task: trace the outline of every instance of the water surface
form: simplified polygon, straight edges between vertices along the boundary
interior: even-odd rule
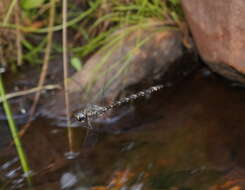
[[[84,143],[84,139],[87,129],[81,128],[74,129],[74,137],[73,148],[81,154],[75,159],[69,160],[64,156],[68,149],[68,142],[65,128],[50,125],[50,121],[38,118],[23,139],[26,151],[32,168],[35,173],[33,189],[37,190],[42,189],[56,190],[60,189],[89,190],[166,190],[193,190],[245,188],[245,148],[245,115],[244,111],[245,105],[245,89],[208,72],[205,68],[198,72],[181,82],[161,91],[149,99],[137,101],[134,105],[134,112],[130,111],[128,115],[118,122],[109,124],[96,132],[100,131],[99,136],[95,135],[90,138]],[[1,183],[5,188],[16,187],[16,179],[20,179],[20,171],[16,171],[16,176],[10,178],[5,174],[19,167],[15,161],[8,169],[1,167]],[[4,147],[0,156],[2,166],[15,158],[15,152],[10,148]],[[128,106],[123,109],[130,109]]]

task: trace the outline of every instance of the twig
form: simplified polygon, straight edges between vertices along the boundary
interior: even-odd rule
[[[16,3],[15,12],[15,22],[17,27],[16,30],[16,40],[17,56],[17,64],[18,66],[22,65],[22,60],[23,56],[21,42],[21,32],[19,28],[20,24],[19,13],[19,5],[20,4]]]
[[[70,114],[69,95],[67,90],[68,88],[68,66],[67,47],[67,0],[63,0],[62,11],[62,37],[63,55],[63,62],[64,78],[64,82],[65,98],[65,102],[66,116],[68,131],[68,135],[69,151],[71,152],[75,151],[73,149],[73,135],[71,126],[70,115]]]
[[[15,6],[17,2],[17,0],[12,0],[12,1],[9,7],[4,19],[3,24],[4,27],[7,25],[11,15]]]
[[[49,26],[47,26],[51,29],[48,31],[47,38],[47,45],[45,50],[44,61],[42,68],[38,85],[38,89],[39,88],[43,87],[47,73],[48,69],[49,61],[51,50],[53,33],[52,28],[54,24],[55,12],[55,6],[56,0],[51,0],[51,4],[49,15]],[[30,110],[30,115],[28,121],[25,126],[21,129],[20,133],[21,137],[29,127],[31,123],[32,120],[31,119],[35,113],[36,107],[40,97],[40,91],[37,91],[37,92],[35,96],[33,104]]]
[[[59,85],[48,85],[41,87],[37,87],[26,90],[16,92],[12,93],[6,94],[5,99],[8,100],[12,98],[17,98],[15,97],[23,96],[33,93],[40,91],[47,90],[61,89],[61,86]],[[3,101],[3,100],[0,96],[0,103],[4,102]]]
[[[6,66],[7,65],[5,60],[4,57],[3,48],[2,41],[0,38],[0,62],[2,66]],[[3,32],[1,30],[0,28],[0,32]]]

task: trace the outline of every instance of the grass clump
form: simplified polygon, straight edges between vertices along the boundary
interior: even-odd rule
[[[153,19],[160,20],[163,22],[172,24],[178,22],[182,19],[182,14],[179,0],[101,0],[87,1],[79,0],[72,3],[68,3],[67,22],[69,40],[69,53],[79,58],[84,60],[99,48],[108,43],[107,38],[115,31],[128,25],[139,25],[145,22],[146,19]],[[49,20],[49,10],[51,6],[51,1],[39,0],[35,1],[29,0],[21,0],[20,2],[13,0],[6,7],[6,11],[4,11],[0,24],[0,32],[8,30],[15,31],[19,30],[20,41],[20,45],[18,46],[12,43],[17,48],[11,48],[23,53],[23,55],[19,55],[24,63],[42,63],[42,56],[44,52],[44,48],[47,42],[47,33],[51,31],[56,32],[55,35],[59,36],[62,29],[62,16],[61,11],[62,5],[62,1],[57,1],[56,15],[54,24],[51,28],[48,26]],[[62,53],[61,41],[56,39],[52,42],[53,54]],[[17,57],[7,57],[5,63],[17,63]],[[14,16],[16,11],[19,18],[19,24]],[[23,50],[17,50],[21,48]]]
[[[90,16],[92,16],[89,21],[85,20],[77,29],[82,39],[84,39],[84,42],[82,46],[78,46],[72,47],[71,51],[75,54],[79,55],[83,60],[87,56],[94,52],[98,48],[110,43],[110,37],[114,32],[119,30],[123,28],[124,30],[128,26],[134,26],[135,31],[144,24],[149,19],[161,21],[167,24],[172,24],[176,21],[181,21],[181,14],[177,13],[177,10],[180,10],[180,3],[177,1],[149,0],[99,0],[98,6],[95,12]],[[121,38],[122,41],[125,38]]]

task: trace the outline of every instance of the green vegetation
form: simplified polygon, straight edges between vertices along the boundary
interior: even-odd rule
[[[83,61],[96,50],[109,42],[108,37],[119,29],[129,25],[138,26],[146,21],[146,19],[153,19],[168,23],[175,21],[178,22],[182,17],[179,0],[170,0],[166,1],[160,0],[104,0],[84,1],[80,0],[68,4],[68,16],[67,27],[69,27],[69,34],[73,34],[68,36],[69,43],[68,52]],[[21,36],[20,45],[18,48],[21,48],[22,55],[20,55],[22,60],[21,63],[28,63],[33,64],[38,63],[42,63],[42,56],[47,39],[47,34],[51,29],[58,36],[62,29],[61,1],[56,2],[57,6],[54,26],[50,28],[48,25],[49,16],[48,12],[51,5],[51,1],[39,0],[35,1],[29,0],[22,0],[18,6],[17,5],[17,1],[13,0],[7,10],[3,20],[0,24],[2,31],[11,29],[11,31],[18,30]],[[60,40],[56,40],[52,42],[52,50],[53,54],[62,52]],[[11,19],[14,15],[14,11],[16,7],[18,7],[18,14],[20,17],[18,23],[15,18]],[[16,64],[18,60],[13,60],[13,58],[8,57],[6,62],[9,63]],[[76,69],[80,66],[75,65]],[[74,66],[74,61],[72,65]]]
[[[97,0],[89,1],[79,0],[68,3],[67,12],[67,22],[64,22],[64,18],[62,12],[62,0],[23,0],[19,1],[15,0],[10,1],[2,0],[5,10],[0,11],[0,62],[8,69],[15,71],[24,64],[38,65],[42,64],[43,66],[38,86],[38,88],[43,86],[48,66],[54,56],[64,54],[64,44],[61,43],[62,39],[61,34],[64,29],[68,29],[66,48],[68,53],[71,57],[69,64],[77,71],[82,70],[82,64],[94,53],[99,50],[106,51],[100,62],[94,69],[95,76],[87,86],[87,92],[91,89],[94,81],[106,74],[99,71],[103,64],[105,64],[110,56],[113,52],[111,47],[114,47],[137,30],[152,27],[156,21],[162,23],[160,27],[155,32],[168,29],[165,25],[177,25],[183,19],[179,0]],[[8,120],[10,129],[19,155],[23,170],[26,174],[30,171],[27,162],[18,134],[5,94],[2,79],[0,79],[0,91],[3,104]],[[115,76],[116,77],[127,69],[129,63],[133,56],[135,51],[151,38],[151,34],[148,38],[144,39],[139,38],[133,49],[115,64],[121,66]],[[40,93],[36,95],[34,105],[38,101]],[[113,78],[104,85],[110,85],[113,80]],[[31,178],[28,178],[29,183]]]
[[[30,169],[28,163],[22,144],[19,137],[17,128],[15,124],[15,122],[12,115],[11,109],[6,98],[5,92],[4,88],[1,73],[0,76],[0,95],[3,101],[3,107],[7,117],[9,126],[16,148],[20,161],[23,171],[26,174],[29,185],[31,185]]]

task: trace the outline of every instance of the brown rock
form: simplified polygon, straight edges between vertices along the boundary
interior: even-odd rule
[[[197,46],[204,61],[216,72],[230,79],[245,83],[245,35],[245,0],[239,0],[233,1],[229,0],[182,0],[183,8],[192,33]]]
[[[128,29],[124,29],[115,33],[111,40],[113,40],[119,37],[126,34],[124,38],[108,47],[104,47],[89,59],[81,71],[76,73],[69,81],[68,90],[70,97],[71,113],[78,110],[88,103],[97,104],[103,102],[108,104],[115,100],[126,88],[140,84],[143,84],[143,86],[148,87],[152,85],[154,80],[158,80],[169,72],[173,65],[175,65],[174,61],[183,55],[183,50],[181,40],[181,32],[174,30],[159,30],[164,24],[157,22],[151,22],[148,27],[141,28],[127,34]],[[43,112],[46,116],[58,119],[65,118],[64,93],[61,92],[53,98],[49,98],[49,104],[45,105]],[[141,86],[138,89],[145,88]]]

